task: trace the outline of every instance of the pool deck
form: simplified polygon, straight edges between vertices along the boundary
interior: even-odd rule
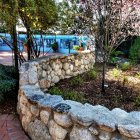
[[[9,66],[14,65],[13,56],[13,55],[12,51],[0,51],[0,64],[7,65],[11,65]],[[61,53],[48,53],[46,54],[45,55],[45,56],[52,55],[65,55]],[[27,58],[27,54],[28,53],[24,52],[22,53],[25,58]],[[43,54],[39,55],[42,56],[43,56]]]

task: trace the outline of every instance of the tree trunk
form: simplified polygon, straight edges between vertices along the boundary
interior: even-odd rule
[[[28,47],[27,50],[28,60],[32,59],[31,58],[31,43],[30,39],[31,35],[30,32],[30,28],[27,28],[27,43]]]
[[[106,64],[104,60],[103,64],[102,77],[102,91],[100,92],[105,93],[105,70]]]
[[[16,26],[13,26],[12,33],[13,42],[14,54],[14,61],[16,70],[18,73],[18,48],[17,44],[18,46],[17,41],[17,37]]]

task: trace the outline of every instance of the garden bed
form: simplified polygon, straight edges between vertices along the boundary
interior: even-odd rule
[[[61,80],[58,84],[54,85],[56,86],[51,88],[48,91],[54,94],[62,95],[65,99],[70,99],[85,102],[87,102],[93,105],[102,105],[110,109],[116,108],[120,108],[125,110],[128,111],[136,111],[134,110],[140,111],[140,89],[138,89],[140,84],[140,80],[136,75],[137,71],[138,73],[140,69],[137,67],[127,71],[125,71],[118,70],[118,71],[122,72],[118,74],[114,73],[114,67],[108,67],[108,68],[106,76],[106,83],[109,87],[106,87],[106,93],[102,93],[101,90],[101,71],[100,66],[97,66],[97,75],[94,71],[92,72],[88,72],[77,77],[75,77],[68,79]],[[132,82],[136,82],[137,79],[137,84]]]

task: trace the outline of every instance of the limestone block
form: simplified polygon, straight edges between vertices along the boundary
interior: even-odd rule
[[[56,125],[55,121],[51,120],[49,123],[49,131],[53,139],[55,140],[59,139],[57,140],[61,139],[59,140],[64,140],[68,132],[66,131],[68,130],[66,130],[57,124]]]
[[[79,61],[77,60],[75,60],[75,65],[76,67],[79,66]]]
[[[65,113],[60,113],[54,112],[54,118],[55,122],[61,126],[65,127],[69,127],[73,124],[72,123],[71,119],[69,115]]]
[[[89,126],[89,131],[94,135],[98,135],[99,133],[97,129],[93,126],[91,126],[90,128]]]
[[[70,69],[66,70],[66,75],[70,75],[71,73]]]
[[[21,121],[22,123],[22,125],[26,132],[28,127],[28,126],[32,119],[32,115],[31,112],[27,111],[26,113],[27,114],[23,116]]]
[[[42,89],[46,88],[49,88],[50,86],[50,81],[48,81],[45,77],[43,80],[42,78],[39,82],[40,88],[44,88]]]
[[[40,112],[40,117],[42,122],[46,125],[47,125],[49,120],[50,114],[50,112],[49,112],[45,110],[44,110]]]
[[[130,124],[126,125],[118,125],[118,129],[121,134],[130,138],[136,139],[140,139],[140,126],[139,125],[135,125]]]
[[[53,140],[51,137],[47,128],[45,125],[46,124],[43,124],[40,120],[36,119],[33,121],[34,122],[29,123],[28,128],[28,133],[32,140]]]
[[[47,74],[45,70],[44,72],[43,70],[42,75],[43,78],[47,76]]]
[[[99,135],[99,140],[110,140],[111,138],[111,133],[105,131],[101,131]]]
[[[58,76],[54,76],[53,78],[52,76],[52,82],[55,83],[56,83],[60,80]]]
[[[70,70],[73,71],[74,67],[71,63],[70,66]]]
[[[56,71],[57,75],[61,76],[62,74],[62,70],[60,69]]]
[[[31,68],[30,66],[29,72],[28,76],[29,74],[29,83],[31,84],[35,84],[38,80],[37,67],[36,66],[32,66]]]
[[[91,135],[91,133],[85,128],[84,128],[80,127],[82,128],[74,126],[70,134],[70,140],[96,140],[95,136]]]
[[[59,64],[57,64],[54,66],[54,70],[57,71],[60,69]]]
[[[30,105],[30,110],[32,114],[36,117],[39,115],[39,108],[38,107],[34,105]]]
[[[68,63],[64,63],[63,65],[63,69],[66,70],[70,69],[69,68],[69,64]]]
[[[29,83],[28,72],[27,70],[26,72],[20,73],[20,77],[19,84],[20,86],[25,85],[27,85]]]
[[[20,104],[24,104],[26,106],[28,103],[28,99],[23,95],[21,96],[20,96],[19,100]]]

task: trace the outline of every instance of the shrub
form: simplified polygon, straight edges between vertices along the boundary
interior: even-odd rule
[[[137,72],[136,74],[136,78],[140,79],[140,72]]]
[[[121,76],[122,72],[122,71],[116,68],[114,68],[111,72],[111,74],[112,76],[117,78]]]
[[[124,62],[126,63],[122,63],[118,66],[122,69],[120,70],[127,71],[125,70],[130,70],[131,68],[132,67],[130,62]]]
[[[70,85],[73,86],[82,85],[84,82],[83,78],[79,75],[75,77],[70,80]]]
[[[4,99],[5,94],[15,89],[17,80],[15,79],[17,78],[16,75],[17,75],[15,70],[14,67],[10,66],[6,66],[0,65],[0,101],[1,103]]]
[[[85,100],[83,95],[78,93],[79,92],[77,92],[73,90],[68,90],[62,91],[64,90],[59,89],[59,87],[51,87],[53,88],[49,89],[49,93],[53,95],[60,95],[66,100],[73,100],[81,102],[85,102],[83,101]]]
[[[69,91],[66,91],[64,95],[64,99],[77,101],[80,102],[84,102],[85,100],[83,95],[79,93],[78,95],[78,92],[71,90],[67,90]]]
[[[140,59],[140,37],[137,37],[134,41],[134,42],[131,47],[129,53],[129,58],[135,62],[138,62]]]
[[[55,95],[63,95],[63,93],[59,88],[54,86],[54,88],[53,86],[50,90],[49,88],[49,93]]]
[[[138,95],[134,100],[134,105],[138,107],[140,107],[140,95]]]
[[[92,70],[87,73],[88,78],[92,79],[96,79],[97,77],[97,72],[94,70]]]

